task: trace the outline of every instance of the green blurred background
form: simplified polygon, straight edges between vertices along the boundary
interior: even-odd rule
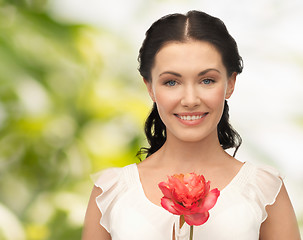
[[[146,145],[143,133],[143,125],[151,105],[140,77],[136,70],[137,66],[136,58],[138,50],[146,29],[157,17],[147,14],[145,19],[146,25],[140,29],[140,36],[136,37],[131,28],[119,35],[116,30],[105,24],[98,25],[83,21],[70,21],[56,16],[54,8],[50,8],[52,1],[42,0],[0,0],[0,225],[0,239],[18,240],[27,239],[47,239],[51,240],[68,239],[80,239],[84,215],[92,185],[89,174],[111,166],[121,166],[140,161],[134,156],[141,146]],[[260,162],[268,162],[283,170],[283,164],[275,163],[275,156],[259,149],[252,136],[239,154],[245,158],[249,155],[258,158]],[[290,188],[299,222],[302,227],[302,207],[298,204],[302,199],[302,177],[294,177],[289,180]],[[135,17],[139,22],[150,7],[153,1],[133,2],[139,5]],[[173,5],[172,1],[154,1],[164,9],[158,12],[159,16]],[[302,111],[293,117],[292,123],[302,130]],[[245,132],[246,126],[234,120],[234,123],[241,133]],[[302,64],[302,55],[296,55],[296,64]],[[176,1],[184,7],[188,1]],[[243,107],[234,105],[239,111],[243,113]],[[66,8],[60,12],[68,13],[70,9]],[[254,126],[250,123],[249,128],[254,130]],[[287,169],[287,175],[292,171]]]
[[[0,124],[0,239],[80,239],[84,213],[92,185],[89,179],[89,173],[111,166],[121,166],[138,161],[135,156],[142,140],[142,125],[149,108],[146,95],[137,92],[139,79],[135,67],[129,72],[129,60],[127,56],[130,50],[127,40],[118,38],[106,29],[99,29],[86,25],[63,24],[50,18],[45,11],[46,1],[0,1]],[[116,50],[121,52],[117,58]],[[133,87],[135,80],[137,87]],[[132,62],[137,62],[135,57]]]

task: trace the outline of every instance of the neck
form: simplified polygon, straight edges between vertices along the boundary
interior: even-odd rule
[[[165,164],[172,166],[177,169],[187,169],[196,168],[201,166],[212,165],[218,164],[221,160],[226,158],[227,154],[221,147],[216,133],[214,135],[200,141],[196,142],[187,142],[168,136],[166,141],[162,148],[159,151],[159,159]]]

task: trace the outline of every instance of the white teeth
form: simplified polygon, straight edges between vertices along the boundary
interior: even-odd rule
[[[203,117],[204,116],[206,115],[204,113],[203,115],[189,116],[179,116],[179,118],[183,119],[181,120],[191,121],[199,119]]]

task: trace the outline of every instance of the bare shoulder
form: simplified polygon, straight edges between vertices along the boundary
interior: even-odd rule
[[[263,240],[273,239],[280,240],[288,239],[289,240],[301,240],[300,235],[296,218],[293,207],[290,200],[286,189],[283,183],[280,191],[278,195],[274,204],[266,207],[266,212],[267,210],[268,215],[267,219],[262,223],[260,231],[260,239]]]
[[[245,163],[246,162],[242,162],[232,157],[230,161],[231,162],[230,167],[231,165],[232,170],[234,173],[238,173],[241,169]]]
[[[158,158],[157,157],[157,152],[153,154],[145,159],[141,161],[139,161],[141,162],[137,164],[138,168],[143,169],[148,168],[146,169],[151,168],[153,167],[158,164],[156,164]]]
[[[100,195],[103,191],[101,189],[95,186],[94,186],[92,190],[87,209],[85,217],[84,226],[82,236],[82,240],[93,240],[98,239],[107,240],[111,240],[111,236],[110,235],[100,224],[101,213],[96,203],[96,197]]]
[[[230,156],[226,157],[228,158],[224,158],[215,165],[215,169],[217,169],[219,173],[227,176],[230,178],[234,177],[241,169],[244,164],[244,163]]]
[[[164,175],[167,175],[165,169],[162,164],[159,164],[158,159],[156,156],[156,154],[153,154],[141,162],[137,164],[138,169],[141,181],[143,182],[143,186],[146,181],[149,186],[151,184],[148,184],[155,181],[153,180],[159,180],[159,178],[162,174],[163,176],[163,170],[165,173]]]
[[[152,176],[159,172],[160,169],[162,169],[161,164],[159,164],[158,159],[156,155],[158,154],[156,153],[154,153],[154,154],[145,159],[139,163],[137,165],[138,170],[140,174],[143,178],[144,175],[145,177]]]

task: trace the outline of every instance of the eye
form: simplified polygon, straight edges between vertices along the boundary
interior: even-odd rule
[[[178,83],[174,80],[170,80],[166,82],[165,81],[165,85],[170,86],[174,86]]]
[[[214,80],[210,79],[204,79],[203,78],[202,83],[208,85],[215,82]]]

